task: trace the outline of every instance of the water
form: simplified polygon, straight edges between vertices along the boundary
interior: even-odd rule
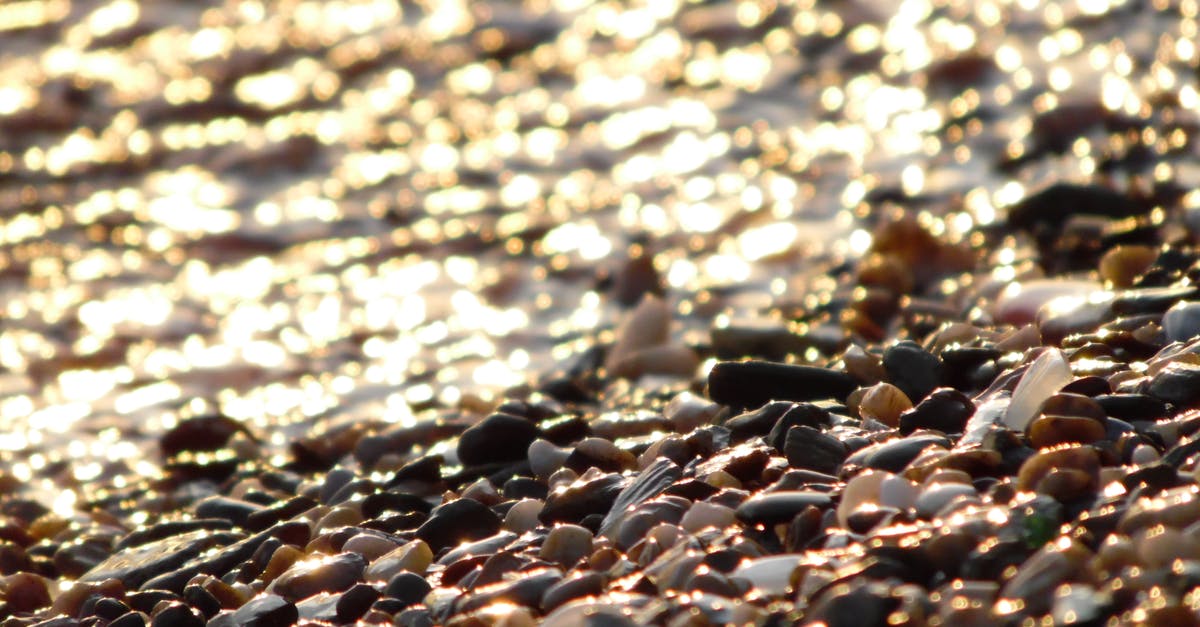
[[[0,294],[0,454],[9,475],[61,513],[160,471],[155,436],[186,416],[218,410],[249,425],[281,464],[294,436],[346,422],[411,423],[457,406],[474,412],[607,337],[623,311],[607,286],[629,258],[648,254],[665,281],[681,337],[695,342],[718,320],[775,315],[835,290],[818,270],[871,248],[873,222],[891,205],[908,207],[930,231],[952,242],[1003,218],[1003,209],[1046,182],[1107,180],[1123,190],[1200,181],[1195,142],[1198,119],[1197,1],[886,1],[598,2],[575,0],[511,2],[111,1],[27,0],[0,4]],[[999,252],[998,277],[1011,276],[1016,257]]]

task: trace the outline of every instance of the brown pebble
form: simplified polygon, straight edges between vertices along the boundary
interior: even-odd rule
[[[899,418],[902,413],[914,407],[911,401],[898,387],[886,382],[880,382],[868,388],[859,405],[860,415],[865,418],[872,418],[891,427],[899,427]]]
[[[1135,279],[1149,269],[1157,258],[1159,253],[1157,249],[1149,246],[1139,245],[1119,245],[1110,249],[1101,257],[1098,268],[1101,277],[1115,288],[1126,288],[1131,287]]]
[[[289,545],[284,545],[275,550],[259,578],[265,583],[270,583],[280,575],[286,571],[299,560],[304,558],[305,554],[298,549]]]
[[[36,574],[25,572],[19,572],[3,578],[0,582],[0,588],[3,592],[4,603],[8,606],[8,611],[21,613],[32,611],[50,605],[51,600],[46,579]]]

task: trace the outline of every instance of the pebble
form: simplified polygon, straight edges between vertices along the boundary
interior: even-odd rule
[[[1155,375],[1150,381],[1146,389],[1146,393],[1155,398],[1172,404],[1181,409],[1194,407],[1200,404],[1200,364],[1177,361],[1169,364]]]
[[[1188,342],[1200,334],[1200,301],[1180,301],[1165,312],[1162,318],[1162,326],[1168,342]]]
[[[416,536],[436,552],[446,547],[456,545],[464,541],[478,539],[490,536],[500,530],[501,519],[487,507],[472,499],[458,499],[434,508],[427,521],[416,530]]]
[[[935,388],[942,384],[944,378],[942,361],[936,356],[926,351],[913,341],[902,341],[888,348],[883,354],[882,363],[890,383],[900,389],[909,400],[919,402]]]
[[[544,541],[538,555],[540,559],[560,564],[565,569],[569,569],[581,558],[591,553],[593,544],[591,531],[577,525],[566,524],[554,525]]]
[[[362,556],[355,553],[342,553],[335,556],[298,562],[273,581],[267,590],[293,602],[307,598],[320,592],[339,592],[348,588],[358,581],[362,575],[366,566],[366,561]]]
[[[464,464],[484,464],[520,460],[524,458],[530,446],[541,434],[537,425],[524,418],[501,413],[497,413],[488,416],[462,433],[459,438],[457,453],[459,460]]]
[[[894,385],[884,382],[880,382],[868,388],[858,404],[859,413],[864,418],[870,418],[891,427],[899,426],[900,417],[902,413],[913,407],[912,402],[904,392]]]
[[[300,617],[295,604],[277,595],[271,594],[265,594],[247,602],[231,614],[231,624],[243,627],[287,627],[296,623]]]
[[[700,501],[692,504],[679,521],[679,526],[690,533],[696,534],[705,529],[710,527],[718,529],[723,529],[735,523],[737,519],[735,510],[722,505]]]
[[[1052,347],[1044,350],[1029,366],[1013,391],[1012,398],[1004,418],[1006,425],[1012,430],[1024,430],[1044,401],[1071,381],[1072,375],[1070,365],[1061,351]]]
[[[741,409],[759,406],[773,400],[807,401],[826,399],[844,399],[856,386],[854,379],[845,373],[811,366],[783,364],[759,361],[719,362],[710,371],[708,379],[709,394],[715,402]]]
[[[829,494],[812,491],[795,490],[797,491],[782,491],[757,495],[748,499],[736,508],[737,519],[750,524],[775,524],[789,522],[798,514],[810,506],[822,509],[830,507],[834,501]]]
[[[961,433],[976,409],[972,400],[962,392],[951,388],[938,388],[930,393],[914,407],[900,414],[897,426],[901,434],[909,434],[919,429],[940,431],[944,433]]]
[[[848,453],[846,445],[836,438],[811,427],[802,425],[792,427],[788,430],[783,449],[790,466],[832,475],[837,473]]]

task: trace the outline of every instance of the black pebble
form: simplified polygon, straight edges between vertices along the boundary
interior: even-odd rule
[[[943,365],[938,357],[926,351],[913,341],[902,341],[888,348],[883,354],[882,363],[889,381],[906,394],[914,403],[922,399],[943,382]]]
[[[210,618],[220,612],[222,608],[218,599],[209,592],[197,584],[192,584],[185,587],[183,591],[183,598],[193,607],[200,611],[206,618]]]
[[[155,614],[151,622],[152,627],[204,627],[206,622],[204,617],[194,609],[181,603],[172,603]]]
[[[846,373],[815,366],[794,365],[760,361],[720,362],[713,367],[708,378],[709,395],[714,401],[737,408],[759,407],[772,400],[809,401],[833,398],[842,399],[857,387],[854,379]]]
[[[299,618],[298,610],[294,604],[277,595],[269,594],[251,599],[234,613],[232,619],[234,624],[243,627],[291,627]]]
[[[931,429],[949,433],[961,433],[970,417],[974,414],[975,407],[971,399],[961,392],[951,388],[939,388],[931,393],[914,407],[902,413],[900,417],[899,428],[901,433],[907,435],[919,429]]]
[[[459,459],[465,465],[480,465],[492,463],[518,461],[525,458],[529,445],[542,434],[538,427],[527,419],[502,413],[496,413],[487,417],[461,434],[457,449]]]
[[[411,572],[405,571],[394,576],[388,583],[384,593],[387,598],[395,599],[403,603],[405,607],[418,603],[433,589],[423,577]]]
[[[783,449],[790,466],[832,475],[837,473],[848,452],[846,446],[836,438],[805,425],[792,427],[788,430]]]
[[[435,508],[427,521],[417,529],[416,536],[428,543],[435,553],[447,547],[455,545],[467,540],[475,540],[487,537],[495,533],[500,529],[501,521],[488,507],[472,499],[461,498]]]

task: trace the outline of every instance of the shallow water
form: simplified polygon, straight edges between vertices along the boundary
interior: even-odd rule
[[[651,255],[683,324],[676,333],[696,343],[714,321],[767,315],[819,293],[818,268],[869,249],[873,222],[891,204],[909,207],[949,239],[1002,218],[1005,208],[1048,181],[1107,179],[1120,189],[1173,181],[1188,189],[1200,180],[1195,139],[1199,110],[1196,1],[963,2],[630,2],[168,2],[29,0],[0,4],[0,279],[4,296],[0,356],[0,460],[62,514],[97,495],[97,483],[122,485],[159,472],[155,436],[185,416],[217,410],[251,425],[282,462],[290,440],[317,424],[371,418],[407,423],[445,406],[482,407],[607,337],[622,311],[610,285],[631,256]]]

